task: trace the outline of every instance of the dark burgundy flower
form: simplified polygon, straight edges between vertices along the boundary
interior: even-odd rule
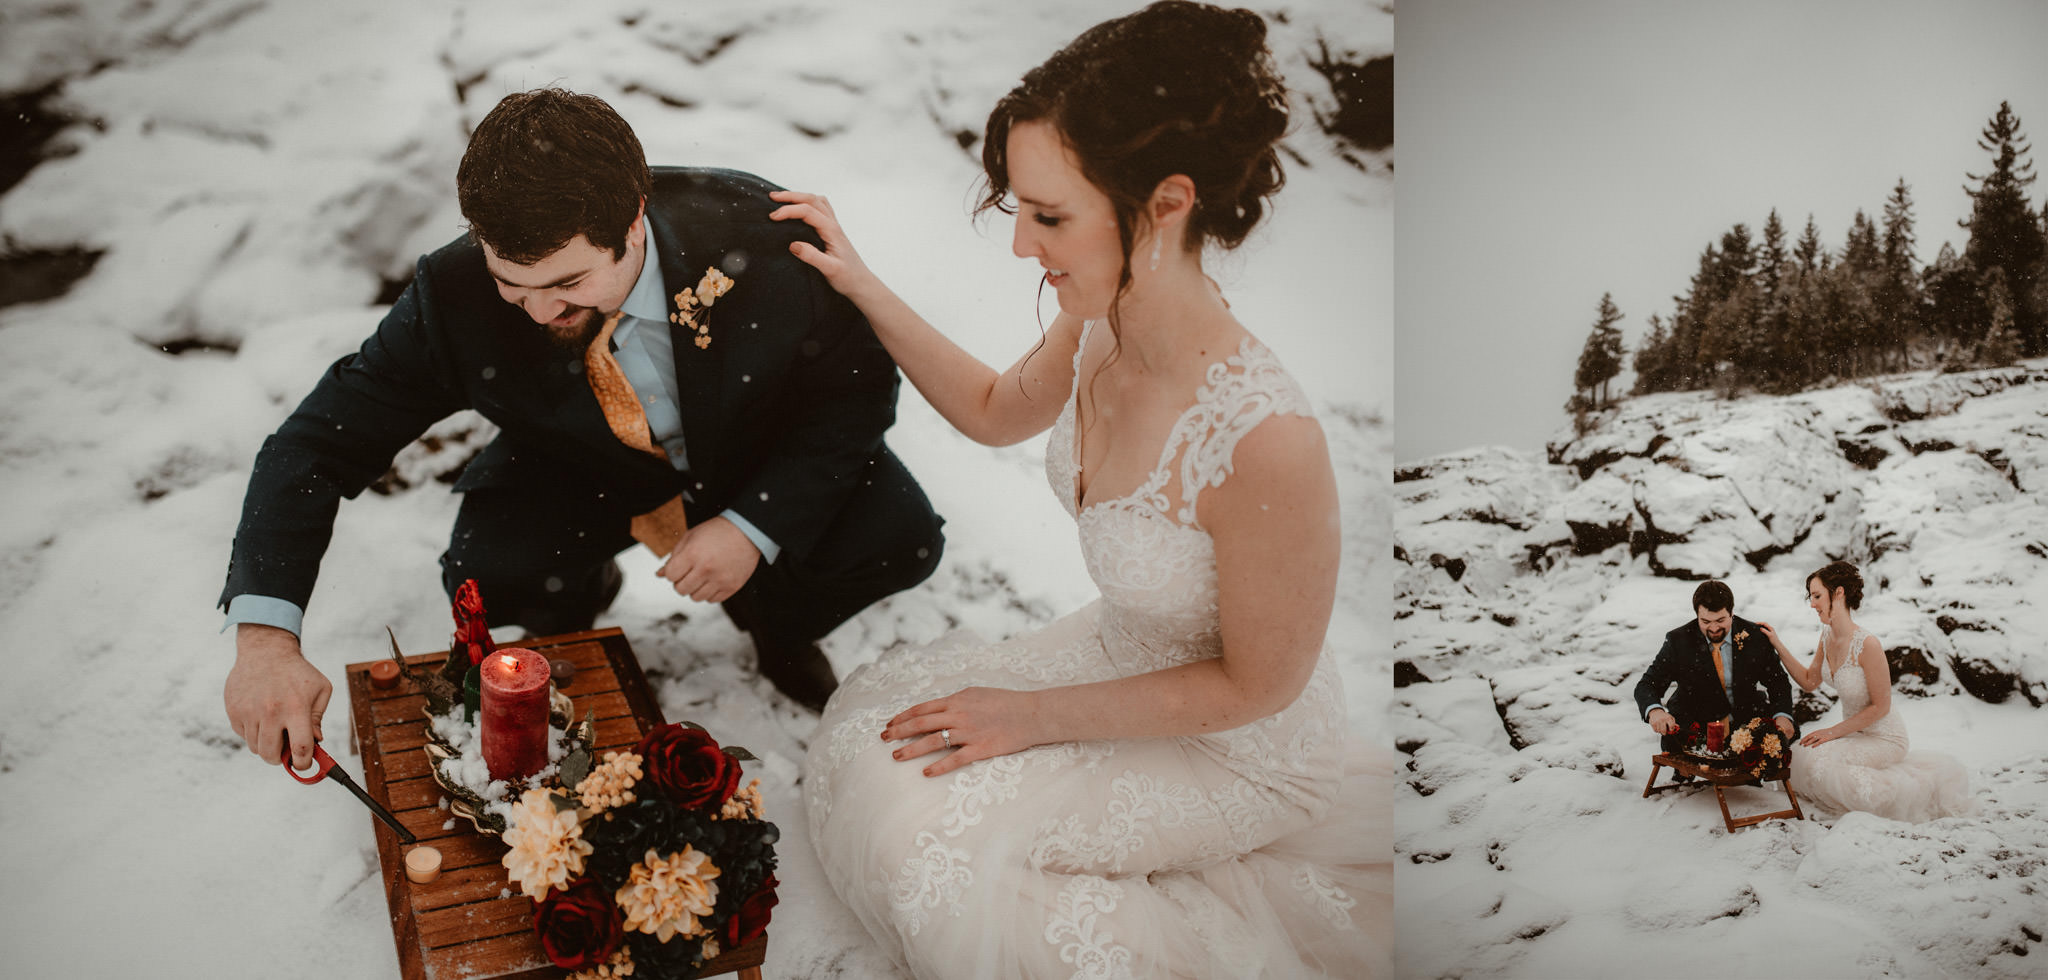
[[[645,778],[659,794],[677,806],[687,809],[717,809],[736,791],[740,774],[740,765],[724,752],[715,740],[703,730],[670,723],[649,731],[633,749],[641,756]]]
[[[771,918],[771,909],[780,902],[776,890],[780,881],[771,873],[760,889],[742,903],[737,912],[724,923],[721,938],[722,949],[729,951],[743,945],[763,933]]]
[[[545,953],[556,966],[571,970],[589,969],[607,962],[620,945],[623,937],[623,921],[610,893],[594,878],[586,877],[572,882],[564,889],[550,891],[546,898],[536,903],[534,927]]]
[[[454,649],[464,650],[471,666],[477,665],[496,649],[489,634],[485,611],[475,579],[468,579],[458,588],[453,605],[452,612],[456,627],[452,645]]]

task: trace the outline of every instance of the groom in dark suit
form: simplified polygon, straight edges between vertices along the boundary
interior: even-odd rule
[[[659,571],[681,595],[719,604],[754,640],[762,673],[796,701],[817,710],[837,684],[815,640],[875,600],[923,581],[940,560],[942,524],[916,482],[882,442],[894,414],[899,375],[862,315],[788,250],[796,239],[819,243],[804,224],[770,221],[772,183],[732,170],[648,167],[637,136],[602,99],[550,89],[508,95],[478,126],[457,175],[459,201],[472,233],[419,260],[413,280],[360,351],[338,360],[257,455],[221,601],[237,631],[237,658],[224,694],[234,727],[265,760],[308,758],[331,687],[302,656],[296,638],[341,497],[353,497],[384,472],[395,454],[445,415],[474,408],[499,432],[455,483],[464,498],[442,563],[445,588],[476,578],[495,625],[520,624],[536,635],[588,628],[621,588],[615,555],[638,539],[666,557]]]
[[[1753,622],[1732,616],[1733,592],[1723,581],[1701,583],[1692,596],[1696,619],[1669,631],[1657,656],[1639,680],[1633,693],[1641,715],[1660,736],[1666,752],[1684,748],[1679,727],[1728,719],[1736,726],[1758,717],[1772,717],[1786,740],[1796,736],[1797,728],[1790,715],[1792,705],[1788,678],[1772,645]]]

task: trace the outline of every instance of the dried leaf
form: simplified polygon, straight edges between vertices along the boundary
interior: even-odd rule
[[[759,761],[758,757],[745,748],[737,746],[725,746],[724,751],[730,757],[738,761]]]
[[[580,747],[568,753],[560,764],[560,777],[563,787],[572,789],[582,783],[592,769],[591,755],[588,750]]]

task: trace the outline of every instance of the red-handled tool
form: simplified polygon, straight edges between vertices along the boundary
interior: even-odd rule
[[[300,783],[310,785],[330,777],[345,787],[367,806],[375,815],[395,832],[403,844],[417,844],[417,838],[387,809],[372,798],[343,770],[337,768],[335,760],[316,743],[313,747],[314,767],[310,776],[303,776],[292,767],[287,742],[286,755],[282,761],[284,770]]]

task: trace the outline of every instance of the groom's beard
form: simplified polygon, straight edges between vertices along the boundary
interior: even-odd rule
[[[571,323],[565,326],[557,326],[552,323],[536,324],[542,330],[544,339],[552,347],[566,353],[581,353],[587,349],[600,331],[603,321],[603,315],[594,308],[579,308]]]

